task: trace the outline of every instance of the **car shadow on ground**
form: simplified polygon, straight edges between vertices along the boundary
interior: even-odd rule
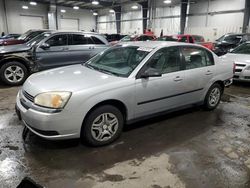
[[[156,132],[159,130],[159,132],[164,134],[164,131],[162,133],[158,128],[165,126],[166,129],[169,120],[172,124],[175,120],[176,121],[178,122],[178,118],[181,118],[181,116],[187,116],[190,114],[196,113],[198,112],[202,112],[201,107],[196,106],[196,107],[189,108],[182,110],[174,112],[169,113],[144,120],[139,121],[135,123],[125,125],[123,131],[121,138],[120,138],[116,141],[110,145],[104,146],[104,148],[107,147],[115,145],[119,142],[124,142],[129,143],[130,138],[135,136],[134,141],[136,141],[137,133],[139,137],[140,136],[142,135],[139,134],[144,134],[143,131],[150,132],[151,135],[153,131],[152,130],[156,128]],[[41,138],[37,136],[31,132],[30,131],[26,139],[25,143],[29,145],[29,147],[38,147],[42,149],[46,149],[57,150],[77,147],[80,145],[81,147],[88,148],[93,148],[79,139],[61,140],[54,141],[52,140],[48,140]],[[183,123],[179,122],[177,127],[181,128],[182,124]],[[206,113],[205,110],[204,113]],[[174,119],[177,118],[176,120]]]

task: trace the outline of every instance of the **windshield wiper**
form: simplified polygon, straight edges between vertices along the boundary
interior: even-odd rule
[[[112,72],[104,69],[102,69],[98,67],[93,66],[89,64],[84,64],[85,66],[91,69],[96,70],[100,72],[105,73],[110,75],[114,75],[120,77],[121,75],[117,73]]]
[[[120,77],[121,75],[117,73],[112,72],[107,70],[101,69],[99,67],[98,71],[111,75],[114,75]]]

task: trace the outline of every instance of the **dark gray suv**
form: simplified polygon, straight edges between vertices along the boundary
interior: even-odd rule
[[[101,35],[96,33],[86,32],[69,32],[53,31],[44,33],[38,36],[30,42],[23,45],[13,45],[10,47],[8,46],[0,48],[0,77],[2,81],[9,85],[19,85],[23,83],[30,73],[57,67],[81,63],[85,62],[95,55],[105,50],[108,46],[108,41]]]

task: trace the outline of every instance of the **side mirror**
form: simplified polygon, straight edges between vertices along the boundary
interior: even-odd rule
[[[153,68],[149,68],[145,70],[146,71],[142,73],[140,77],[142,78],[157,77],[161,77],[162,75],[157,69]]]
[[[51,48],[49,47],[51,46],[47,43],[42,43],[44,44],[41,44],[40,48],[44,50]]]

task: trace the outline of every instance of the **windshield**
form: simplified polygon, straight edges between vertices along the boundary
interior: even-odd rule
[[[20,40],[24,40],[27,36],[28,35],[31,33],[31,30],[28,30],[28,31],[24,33],[19,37],[17,38]]]
[[[41,31],[32,31],[30,30],[20,36],[18,39],[21,40],[25,40],[23,41],[27,42],[35,37],[40,34],[44,32],[44,31],[39,30]]]
[[[225,35],[223,36],[216,40],[216,41],[221,42],[226,41],[224,42],[233,43],[239,43],[241,41],[242,37],[242,35]]]
[[[250,43],[245,43],[241,45],[234,49],[231,53],[242,54],[250,54]]]
[[[123,77],[128,77],[131,73],[139,64],[149,53],[152,49],[150,48],[141,48],[137,46],[117,46],[113,48],[111,48],[99,54],[86,63],[85,66],[105,73]]]
[[[28,46],[33,46],[37,44],[45,38],[51,35],[51,33],[43,33],[35,37],[26,43]]]

